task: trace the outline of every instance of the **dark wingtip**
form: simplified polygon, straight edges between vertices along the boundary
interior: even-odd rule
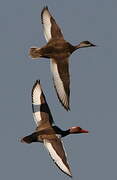
[[[40,86],[40,80],[36,80],[33,86],[33,90],[38,83]]]
[[[70,107],[69,106],[67,107],[63,105],[64,107],[67,111],[71,111]]]
[[[65,106],[59,97],[59,100],[64,108],[65,108],[66,111],[71,111],[70,107],[69,106]]]
[[[69,168],[70,174],[66,174],[71,178],[73,178],[73,176],[70,169]]]
[[[48,6],[46,4],[43,8],[43,10],[47,9],[48,11]]]
[[[40,84],[40,80],[36,80],[35,84],[38,85],[36,84]]]
[[[48,6],[46,5],[44,8],[48,10]]]
[[[65,174],[71,178],[73,178],[70,168],[67,169],[69,169],[69,173],[66,172],[61,169],[55,161],[54,162],[61,171]]]
[[[71,111],[70,107],[68,107],[68,110]]]
[[[63,172],[71,178],[73,178],[72,174],[70,174]],[[71,172],[70,171],[70,173],[71,173]]]
[[[71,178],[73,178],[72,174],[68,176]]]
[[[54,86],[54,87],[56,91],[57,96],[61,104],[64,108],[66,111],[70,111],[71,110],[69,105],[69,101],[67,107],[62,101],[59,96],[55,85]]]

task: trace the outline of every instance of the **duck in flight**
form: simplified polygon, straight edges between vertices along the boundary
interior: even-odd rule
[[[80,48],[89,47],[94,47],[96,46],[88,41],[79,42],[81,43],[75,46],[74,46],[65,40],[62,32],[60,28],[57,24],[55,20],[52,16],[48,9],[48,7],[44,7],[41,13],[41,17],[43,28],[45,38],[47,42],[47,44],[41,48],[34,47],[30,48],[29,53],[29,57],[30,55],[33,59],[42,57],[51,59],[50,61],[52,74],[54,85],[57,95],[61,103],[67,111],[68,110],[70,109],[69,101],[70,95],[70,84],[69,65],[69,56],[76,50]]]
[[[55,126],[49,107],[46,101],[46,99],[41,87],[40,82],[41,81],[36,81],[33,87],[32,92],[32,107],[34,120],[37,126],[35,132],[32,133],[32,134],[22,138],[21,141],[22,142],[30,144],[30,143],[35,142],[42,142],[47,149],[51,157],[59,168],[61,170],[65,173],[71,177],[72,177],[71,171],[68,163],[66,155],[61,138],[70,134],[84,133],[88,133],[88,131],[81,128],[77,126],[78,127],[71,127],[70,129],[66,130],[65,131],[60,129],[59,127]]]

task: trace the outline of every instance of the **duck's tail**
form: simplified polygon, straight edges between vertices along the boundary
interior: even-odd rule
[[[37,133],[32,133],[32,134],[24,137],[20,139],[20,142],[29,144],[33,142],[37,142]]]
[[[30,55],[32,59],[39,58],[41,57],[40,50],[40,48],[35,47],[31,47],[29,50],[29,57]]]

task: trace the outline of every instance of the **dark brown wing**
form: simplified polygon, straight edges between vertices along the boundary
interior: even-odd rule
[[[38,126],[39,130],[44,129],[51,126],[54,123],[53,120],[48,104],[47,105],[46,99],[42,90],[40,83],[40,81],[36,81],[33,87],[32,92],[32,104],[33,116],[37,126]]]
[[[56,138],[51,140],[45,139],[44,140],[44,144],[47,149],[48,150],[51,157],[57,166],[65,173],[71,177],[72,177],[71,171],[69,165],[67,161],[67,159],[65,151],[63,147],[63,145],[60,139],[56,136]]]
[[[64,39],[63,35],[61,31],[61,30],[57,24],[55,20],[50,13],[48,9],[48,7],[44,7],[41,13],[41,17],[43,28],[45,38],[47,41],[47,43],[50,39],[55,38],[62,38]]]
[[[68,59],[66,58],[67,59],[63,59],[59,61],[57,59],[57,61],[53,59],[51,61],[51,69],[53,77],[54,85],[59,99],[62,104],[65,108],[67,110],[71,109],[69,107],[70,90],[70,83],[69,68]]]

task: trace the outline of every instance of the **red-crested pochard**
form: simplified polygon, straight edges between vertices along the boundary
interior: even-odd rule
[[[42,142],[47,149],[51,157],[54,161],[57,166],[65,173],[71,177],[72,177],[71,171],[68,163],[66,155],[61,138],[70,134],[77,134],[84,133],[88,133],[88,131],[83,129],[78,126],[76,127],[72,127],[65,131],[60,129],[59,127],[55,126],[50,110],[40,84],[40,81],[36,81],[33,87],[32,92],[32,107],[34,120],[36,123],[36,129],[32,134],[22,138],[21,141],[29,144],[33,142]]]

